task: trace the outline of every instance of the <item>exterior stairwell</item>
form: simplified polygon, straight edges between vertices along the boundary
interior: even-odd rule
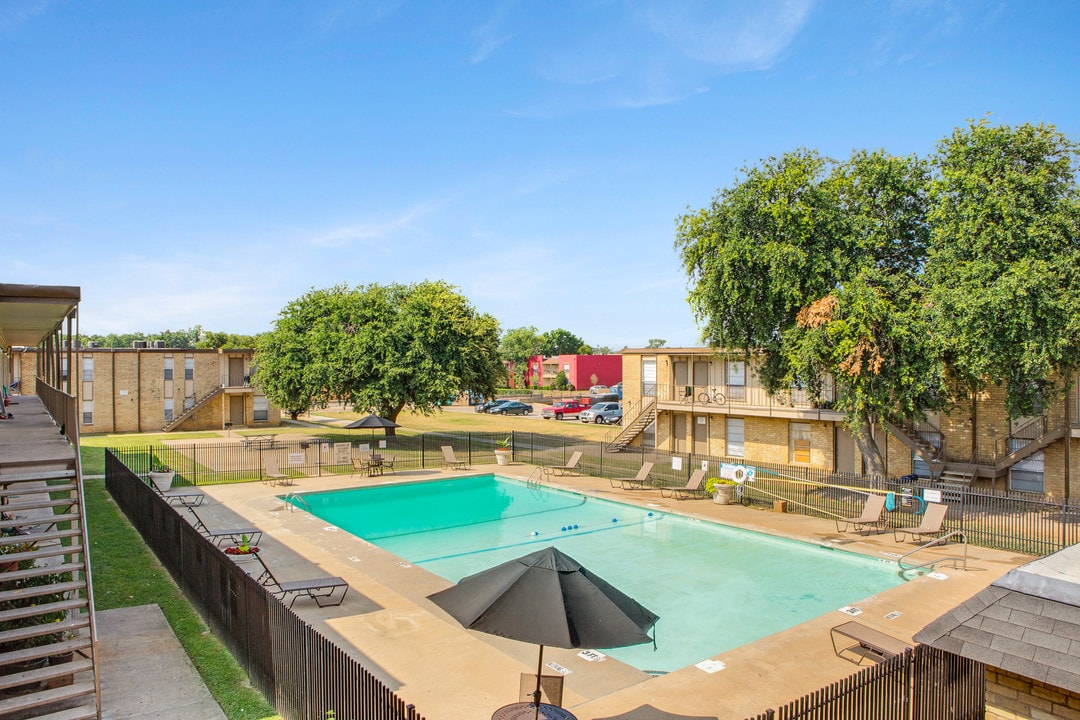
[[[888,431],[902,443],[918,455],[930,467],[931,477],[937,477],[945,467],[944,437],[933,426],[910,423],[895,424],[886,420],[882,421]],[[937,445],[932,440],[937,440]]]
[[[1023,439],[1023,435],[1036,434],[1030,440],[1014,450],[1008,452],[1000,451],[995,459],[994,468],[995,477],[1003,475],[1010,467],[1027,458],[1066,436],[1068,431],[1063,422],[1054,423],[1045,417],[1040,417],[1015,432],[1012,440]]]
[[[193,404],[192,407],[186,410],[162,427],[164,432],[169,432],[181,426],[187,419],[191,417],[201,408],[205,406],[215,398],[221,395],[225,389],[223,385],[218,387]]]
[[[655,398],[650,398],[643,406],[640,412],[628,423],[624,424],[623,428],[609,443],[606,449],[610,452],[621,452],[656,418]]]
[[[98,717],[98,675],[92,638],[93,632],[82,493],[75,470],[57,470],[0,474],[0,498],[3,502],[0,518],[0,717],[33,717],[42,720],[90,720]]]

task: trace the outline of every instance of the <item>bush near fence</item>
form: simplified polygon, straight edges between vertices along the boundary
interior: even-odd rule
[[[913,500],[929,489],[939,490],[949,508],[945,530],[962,530],[969,544],[1042,556],[1080,542],[1080,503],[1049,499],[1039,495],[951,486],[937,488],[927,480],[904,481],[898,478],[839,473],[798,466],[748,462],[741,458],[671,453],[631,447],[618,452],[608,451],[606,442],[529,432],[441,432],[385,437],[386,447],[377,450],[395,458],[395,471],[438,469],[444,464],[440,446],[453,446],[456,456],[474,465],[495,464],[494,449],[509,436],[515,462],[548,466],[565,464],[576,450],[583,453],[579,467],[584,475],[607,478],[632,477],[646,460],[654,462],[653,483],[660,486],[682,486],[704,462],[717,476],[722,462],[755,468],[755,482],[744,484],[740,499],[744,504],[772,508],[775,500],[785,500],[787,511],[823,518],[858,516],[868,492],[894,493],[897,507],[888,515],[893,526],[918,526],[920,501]],[[339,461],[364,443],[377,447],[375,438],[338,439],[287,435],[271,445],[245,442],[174,444],[163,447],[120,447],[111,449],[123,464],[142,476],[154,465],[166,465],[177,472],[175,484],[181,486],[257,481],[263,478],[263,462],[268,453],[276,456],[280,468],[295,477],[353,473],[352,464]]]

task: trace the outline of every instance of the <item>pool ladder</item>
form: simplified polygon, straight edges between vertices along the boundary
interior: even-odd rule
[[[957,529],[930,541],[902,555],[897,561],[901,575],[916,570],[928,568],[933,570],[936,565],[943,562],[952,561],[952,567],[956,569],[967,570],[967,564],[968,546],[966,536],[963,530]],[[905,560],[911,556],[927,548],[946,541],[952,536],[959,536],[964,548],[962,557],[956,557],[952,556],[939,558],[916,565],[905,565]]]
[[[535,467],[527,479],[527,485],[531,486],[538,485],[542,482],[544,471],[543,467]]]
[[[289,492],[284,498],[284,502],[290,512],[293,512],[295,507],[301,505],[310,513],[314,514],[310,506],[299,492]]]

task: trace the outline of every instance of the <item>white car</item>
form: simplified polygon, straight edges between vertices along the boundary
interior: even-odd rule
[[[616,402],[600,402],[586,410],[582,411],[578,416],[581,422],[588,423],[605,424],[610,423],[615,424],[621,421],[622,413],[620,403]]]
[[[598,395],[607,394],[613,391],[607,386],[605,385],[594,385],[589,388],[589,393],[592,395]]]

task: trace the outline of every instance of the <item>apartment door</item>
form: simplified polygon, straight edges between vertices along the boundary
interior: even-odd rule
[[[228,363],[228,385],[233,387],[244,386],[243,378],[244,374],[244,361],[242,357],[230,357]]]
[[[680,400],[688,394],[686,389],[689,384],[689,365],[687,361],[675,361],[673,364],[673,375],[675,398]]]
[[[855,442],[853,437],[849,430],[841,426],[837,425],[835,431],[835,457],[836,471],[843,473],[855,473]]]
[[[693,454],[700,456],[705,456],[709,454],[709,428],[707,415],[695,415],[693,418],[694,427],[693,436]]]
[[[673,424],[672,434],[673,438],[673,446],[672,448],[674,453],[682,453],[686,452],[687,440],[687,419],[688,415],[681,413],[672,414]]]
[[[693,365],[693,385],[697,388],[704,388],[710,385],[710,381],[709,372],[711,363],[707,361],[695,361]],[[695,395],[700,391],[695,389]]]
[[[245,425],[245,399],[243,395],[232,395],[230,398],[230,414],[229,421],[235,426]]]

